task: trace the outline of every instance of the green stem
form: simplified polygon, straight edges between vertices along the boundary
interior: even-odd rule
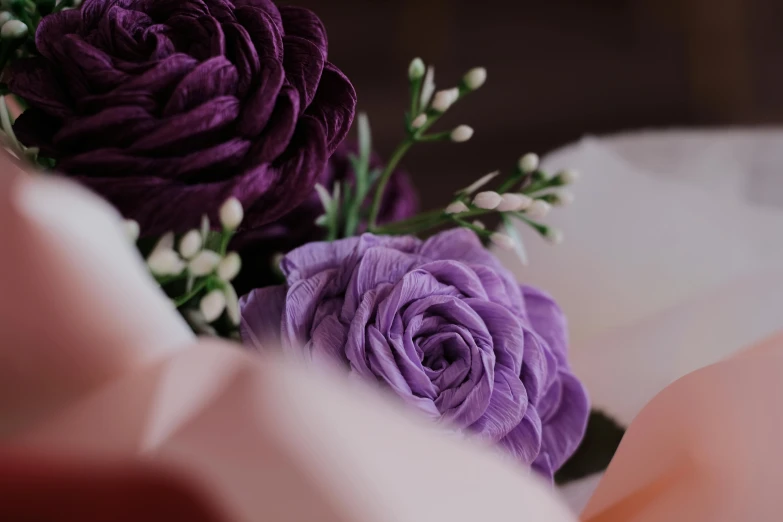
[[[375,194],[370,214],[369,223],[369,231],[375,231],[378,216],[386,187],[392,174],[401,160],[410,148],[415,142],[415,138],[408,136],[397,148],[394,152],[390,160],[386,166],[380,178]]]
[[[219,253],[221,257],[225,257],[227,251],[228,245],[232,236],[232,232],[224,231],[222,233],[220,246],[219,247]]]
[[[411,81],[411,111],[409,117],[409,123],[413,121],[417,117],[419,113],[419,101],[421,94],[421,90],[423,79],[419,77],[419,79]]]
[[[176,307],[179,308],[185,305],[206,287],[209,281],[209,278],[206,278],[200,282],[190,291],[176,299],[174,301]]]

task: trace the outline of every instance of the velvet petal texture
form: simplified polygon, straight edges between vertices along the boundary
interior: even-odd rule
[[[288,285],[254,290],[241,300],[242,317],[241,330],[244,342],[261,350],[281,344],[288,353],[342,368],[355,378],[380,384],[422,414],[456,430],[469,432],[485,441],[497,444],[515,459],[550,477],[576,449],[584,434],[589,408],[586,392],[571,371],[567,359],[566,326],[563,314],[551,298],[536,289],[520,286],[470,231],[460,229],[441,233],[424,242],[411,237],[384,237],[367,234],[334,242],[312,242],[287,254],[281,264]]]
[[[143,235],[158,235],[169,230],[181,232],[197,226],[203,213],[216,220],[218,207],[230,196],[238,197],[246,209],[245,228],[252,229],[274,221],[305,201],[352,122],[357,98],[347,77],[327,60],[327,34],[320,20],[308,10],[295,7],[278,8],[268,0],[86,0],[80,10],[65,10],[43,18],[35,37],[41,57],[16,62],[11,72],[10,89],[27,100],[31,108],[16,122],[16,131],[23,144],[37,147],[58,161],[58,169],[102,194],[127,217],[139,221]]]

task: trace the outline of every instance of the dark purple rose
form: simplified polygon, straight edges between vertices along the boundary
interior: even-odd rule
[[[279,219],[262,227],[240,234],[231,247],[240,251],[243,261],[243,271],[234,284],[240,294],[268,284],[266,269],[271,267],[273,255],[288,252],[307,243],[325,239],[326,233],[324,228],[315,224],[316,219],[324,213],[324,208],[314,188],[307,199],[295,209]],[[416,191],[409,177],[405,172],[398,170],[393,173],[386,188],[378,219],[379,225],[405,219],[414,215],[418,208],[418,199]],[[335,182],[353,181],[354,173],[349,157],[358,154],[357,144],[346,141],[342,143],[331,157],[317,181],[331,191]],[[382,163],[378,155],[373,155],[370,164],[371,168],[382,168]]]
[[[459,229],[441,233],[424,242],[412,237],[380,237],[367,234],[335,242],[310,243],[290,253],[281,263],[288,285],[255,290],[241,300],[243,337],[246,343],[261,348],[269,339],[279,340],[284,350],[304,355],[315,361],[341,365],[357,378],[380,383],[430,417],[499,445],[516,459],[551,477],[576,449],[584,434],[590,407],[584,389],[568,366],[565,316],[551,298],[533,288],[521,287],[471,231]]]
[[[327,60],[327,37],[321,21],[310,11],[295,7],[277,7],[269,0],[85,0],[81,9],[65,11],[45,17],[36,32],[36,44],[41,56],[17,62],[12,70],[11,91],[27,99],[31,107],[18,119],[15,128],[21,141],[58,160],[57,169],[91,187],[115,204],[125,216],[138,221],[144,234],[157,235],[168,230],[181,231],[197,226],[204,212],[214,217],[221,203],[230,196],[238,197],[246,209],[245,227],[254,228],[278,218],[308,197],[328,158],[347,133],[354,114],[356,96],[348,79]]]

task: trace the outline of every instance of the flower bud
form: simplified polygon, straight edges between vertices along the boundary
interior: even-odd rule
[[[224,289],[224,293],[226,301],[226,312],[228,317],[232,324],[236,326],[240,324],[241,316],[238,297],[234,288],[230,285],[226,285]]]
[[[540,200],[535,200],[526,211],[526,213],[530,218],[535,219],[543,219],[548,215],[552,208],[550,204],[544,201]]]
[[[445,214],[458,214],[463,213],[468,211],[470,209],[461,201],[456,201],[447,206],[445,210]]]
[[[220,279],[226,282],[229,282],[236,278],[241,269],[241,258],[236,252],[232,252],[220,261],[217,267],[217,274]]]
[[[155,249],[147,260],[147,264],[151,272],[157,276],[173,276],[181,274],[185,267],[185,263],[173,249]]]
[[[561,206],[565,206],[569,205],[573,203],[575,199],[575,195],[573,193],[564,191],[559,193],[556,197],[556,201],[554,204]]]
[[[532,198],[523,194],[507,193],[502,195],[502,202],[497,206],[497,210],[501,212],[516,211],[522,211],[528,209],[533,202]]]
[[[470,126],[464,125],[460,125],[452,131],[451,136],[451,140],[458,143],[465,142],[471,139],[473,135],[474,131]]]
[[[13,19],[14,19],[14,17],[12,13],[8,11],[4,11],[0,12],[0,26],[4,25],[7,22]]]
[[[485,224],[482,221],[478,220],[474,220],[472,224],[473,224],[473,226],[480,229],[485,230],[486,228]]]
[[[457,194],[463,193],[469,195],[471,194],[491,181],[500,174],[500,171],[495,171],[484,176],[480,178],[472,184],[464,189],[457,192]]]
[[[218,319],[223,313],[226,307],[226,298],[224,293],[222,290],[216,289],[205,295],[201,300],[199,305],[199,309],[207,323],[211,323]]]
[[[528,153],[521,158],[518,165],[520,170],[524,173],[530,173],[538,169],[540,162],[539,156],[533,153]]]
[[[209,250],[201,250],[188,264],[188,269],[192,275],[198,277],[205,276],[213,272],[217,267],[221,260],[221,256],[216,252]]]
[[[566,169],[558,174],[557,177],[559,184],[564,185],[569,185],[574,183],[579,180],[580,176],[579,172],[573,169]]]
[[[434,76],[434,67],[430,65],[427,69],[422,86],[420,97],[420,106],[423,110],[427,108],[435,91]]]
[[[191,259],[198,254],[202,246],[202,240],[201,233],[196,230],[191,230],[182,237],[179,244],[179,253],[186,259]]]
[[[122,225],[125,233],[128,238],[131,242],[136,242],[140,235],[140,228],[139,223],[134,220],[124,220]]]
[[[24,38],[28,35],[29,30],[26,24],[19,20],[11,19],[4,23],[0,29],[0,37],[4,40],[16,40]]]
[[[242,205],[237,198],[232,197],[225,201],[219,210],[221,224],[223,225],[224,229],[231,231],[236,230],[242,222],[244,215],[244,213]]]
[[[483,86],[486,81],[487,77],[487,72],[485,68],[481,67],[471,69],[464,77],[463,80],[465,86],[469,89],[473,91],[478,89]]]
[[[443,90],[436,93],[432,103],[432,109],[442,113],[447,111],[457,100],[459,96],[459,91],[455,88]]]
[[[509,236],[504,234],[498,233],[493,233],[490,237],[491,242],[496,245],[506,250],[510,250],[514,249],[514,240]]]
[[[419,115],[412,121],[411,125],[413,129],[419,129],[425,125],[428,120],[428,119],[427,115],[423,113]]]
[[[562,243],[564,238],[563,233],[561,230],[554,228],[547,228],[544,234],[544,236],[547,240],[553,244],[557,245]]]
[[[417,57],[412,60],[409,66],[408,75],[410,80],[418,80],[424,77],[425,71],[425,64],[421,58]]]
[[[474,197],[473,204],[477,207],[481,209],[490,210],[494,210],[500,205],[502,201],[502,197],[497,192],[491,191],[486,191],[478,194]]]

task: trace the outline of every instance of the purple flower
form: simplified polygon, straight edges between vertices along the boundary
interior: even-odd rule
[[[255,290],[241,300],[243,340],[260,348],[272,339],[281,343],[285,351],[304,354],[315,361],[341,365],[356,377],[380,383],[425,414],[501,446],[515,458],[550,477],[575,450],[583,437],[590,408],[584,389],[568,367],[565,317],[552,299],[534,288],[521,287],[470,231],[459,229],[441,233],[424,242],[412,237],[380,237],[367,234],[331,243],[310,243],[290,253],[281,263],[288,285]]]
[[[327,60],[327,37],[321,21],[310,11],[295,7],[277,7],[269,0],[86,0],[80,10],[66,10],[43,18],[35,36],[39,57],[17,62],[12,70],[11,91],[27,99],[31,107],[18,119],[15,129],[22,142],[58,160],[57,169],[91,187],[115,204],[124,215],[138,221],[144,234],[156,235],[169,230],[182,231],[197,226],[203,212],[214,218],[221,203],[230,196],[238,197],[246,208],[246,227],[255,228],[279,217],[308,197],[328,158],[347,133],[354,114],[356,96],[348,79]]]
[[[242,294],[265,285],[266,267],[271,267],[271,258],[276,254],[285,253],[306,243],[325,239],[325,229],[315,224],[316,219],[325,212],[316,190],[312,190],[309,197],[299,206],[281,218],[260,228],[240,234],[232,244],[232,248],[239,250],[242,256],[244,270],[234,285]],[[386,188],[377,223],[382,224],[403,220],[414,215],[418,207],[418,198],[414,186],[406,173],[398,170],[394,172]],[[346,142],[342,143],[331,157],[317,181],[331,191],[335,182],[353,181],[354,173],[349,157],[358,154],[357,144]],[[382,163],[378,155],[372,155],[370,168],[382,168]]]

